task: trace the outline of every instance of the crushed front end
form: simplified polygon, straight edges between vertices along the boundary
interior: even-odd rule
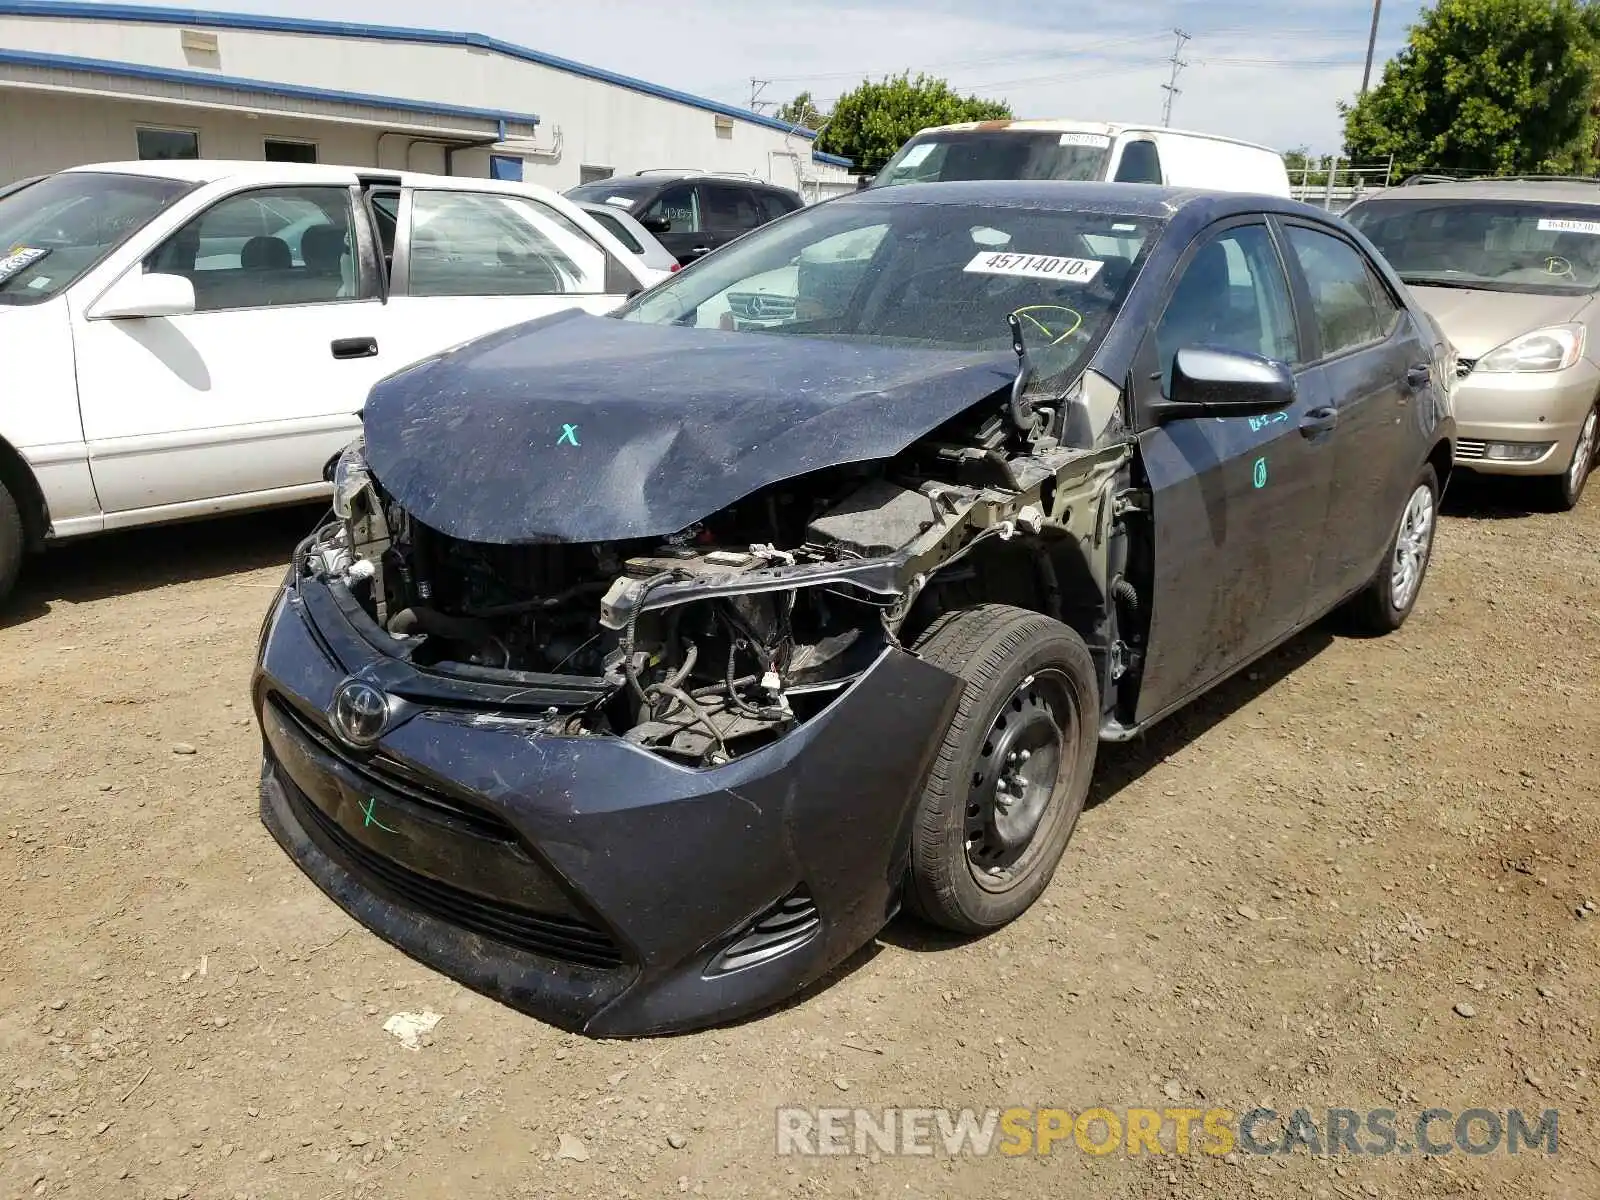
[[[453,537],[419,521],[371,474],[358,444],[338,464],[334,515],[302,544],[264,627],[253,693],[264,736],[262,819],[301,868],[348,912],[403,950],[488,995],[567,1028],[613,1037],[694,1028],[772,1005],[814,981],[869,941],[897,910],[914,803],[963,685],[901,644],[946,595],[1012,577],[1060,610],[1105,591],[1103,544],[1111,524],[1109,497],[1129,458],[1123,444],[1088,452],[1050,443],[1013,458],[934,436],[894,459],[836,466],[760,489],[671,536],[618,541],[494,544]],[[1048,567],[1052,544],[1085,568],[1062,583]]]

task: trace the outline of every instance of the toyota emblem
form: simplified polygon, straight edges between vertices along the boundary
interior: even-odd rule
[[[361,680],[351,679],[342,684],[335,694],[331,710],[331,722],[335,731],[342,740],[355,747],[368,748],[378,741],[388,724],[390,716],[390,698],[381,690]]]

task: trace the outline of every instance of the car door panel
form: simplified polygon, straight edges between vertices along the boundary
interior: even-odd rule
[[[371,384],[391,367],[383,354],[341,360],[331,349],[337,339],[380,338],[383,308],[365,271],[358,268],[359,218],[349,188],[257,188],[234,194],[204,210],[131,270],[155,269],[197,278],[196,295],[203,310],[167,318],[105,319],[91,317],[86,299],[76,300],[72,314],[81,414],[92,476],[101,507],[108,515],[283,490],[316,488],[327,460],[355,433],[357,413]],[[275,254],[290,257],[253,265],[237,230],[287,218],[288,238],[262,232],[245,237],[276,241]],[[309,217],[296,215],[309,204],[318,210]]]
[[[1428,365],[1432,349],[1404,306],[1392,297],[1361,250],[1329,228],[1296,220],[1284,222],[1284,232],[1298,287],[1312,313],[1322,365],[1338,418],[1328,516],[1312,585],[1311,608],[1319,613],[1366,584],[1377,568],[1412,482],[1405,457],[1414,451],[1407,431],[1417,390],[1406,378],[1412,367]]]
[[[1151,628],[1136,715],[1140,722],[1151,719],[1236,668],[1294,630],[1304,618],[1332,479],[1334,421],[1330,419],[1326,378],[1318,368],[1296,368],[1296,397],[1288,409],[1262,416],[1182,419],[1144,427],[1138,438],[1141,465],[1150,490],[1155,533]],[[1299,329],[1281,259],[1266,223],[1252,220],[1203,233],[1186,256],[1161,319],[1140,350],[1134,374],[1137,401],[1159,398],[1174,352],[1186,345],[1213,345],[1292,362],[1299,358]]]

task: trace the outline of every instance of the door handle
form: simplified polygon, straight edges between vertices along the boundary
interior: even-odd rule
[[[372,337],[351,337],[332,340],[330,348],[334,359],[356,359],[376,356],[379,351],[377,340]]]
[[[1333,407],[1320,407],[1308,411],[1300,421],[1299,428],[1303,436],[1310,439],[1333,430],[1338,422],[1338,409]]]
[[[1413,364],[1406,372],[1405,379],[1408,388],[1412,391],[1417,391],[1428,385],[1431,380],[1431,369],[1427,363]]]
[[[706,246],[698,246],[690,249],[689,254],[696,257],[710,253],[712,247]]]

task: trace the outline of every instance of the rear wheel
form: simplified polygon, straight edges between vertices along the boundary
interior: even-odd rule
[[[1576,507],[1581,498],[1589,477],[1593,472],[1600,449],[1600,404],[1588,414],[1582,427],[1569,464],[1561,475],[1544,481],[1551,507],[1559,511],[1569,511]]]
[[[1438,515],[1439,485],[1435,468],[1429,463],[1423,469],[1409,493],[1387,553],[1372,582],[1348,604],[1349,617],[1364,631],[1380,634],[1396,630],[1405,622],[1416,602],[1430,561]]]
[[[1026,910],[1049,883],[1085,802],[1098,744],[1099,697],[1093,660],[1083,642],[1069,627],[1024,609],[987,603],[941,617],[915,644],[918,655],[967,681],[919,801],[913,827],[907,906],[929,922],[962,933],[982,933],[1006,924]]]
[[[13,588],[20,569],[24,547],[24,529],[19,507],[14,498],[4,485],[0,485],[0,603],[4,603]]]

